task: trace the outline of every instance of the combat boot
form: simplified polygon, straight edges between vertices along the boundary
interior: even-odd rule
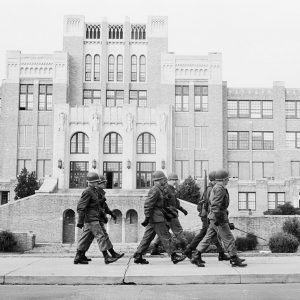
[[[153,255],[160,255],[161,254],[158,247],[154,246],[150,254]]]
[[[236,255],[230,257],[230,262],[233,268],[234,267],[245,267],[248,265],[242,262],[246,260],[242,259],[241,259]]]
[[[205,267],[204,263],[206,263],[202,260],[201,256],[201,252],[199,251],[197,251],[192,259],[190,260],[192,264],[194,264],[198,266],[199,267]]]
[[[114,257],[110,257],[108,254],[104,256],[104,260],[105,264],[108,264],[116,262],[118,259],[119,258]]]
[[[74,259],[74,264],[88,264],[88,261],[83,258],[84,253],[80,251],[77,250],[76,255]]]
[[[125,253],[119,253],[115,252],[113,248],[109,250],[108,250],[111,254],[112,257],[115,258],[119,259],[124,256]]]
[[[133,257],[134,257],[134,263],[139,264],[149,264],[149,261],[148,261],[142,257],[142,254],[136,253],[135,253]]]
[[[218,259],[220,261],[226,261],[230,260],[230,257],[223,252],[219,252]]]
[[[186,258],[186,255],[179,255],[176,253],[172,253],[171,255],[171,259],[174,264],[176,264],[182,261]]]
[[[191,250],[188,246],[184,251],[183,254],[185,255],[190,259],[192,259],[192,248]]]
[[[91,261],[93,259],[86,257],[85,252],[83,252],[82,257],[83,260],[87,261]]]

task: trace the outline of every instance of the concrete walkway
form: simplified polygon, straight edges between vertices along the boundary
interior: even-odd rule
[[[150,265],[137,265],[133,263],[133,259],[125,257],[113,264],[105,265],[102,258],[95,258],[87,265],[74,265],[72,257],[52,257],[46,256],[42,257],[32,256],[14,256],[4,255],[0,257],[0,284],[34,284],[38,285],[47,284],[81,285],[92,284],[102,285],[107,284],[155,284],[159,285],[168,284],[190,284],[195,283],[210,284],[212,283],[217,284],[262,283],[300,283],[300,256],[294,256],[279,257],[269,256],[246,257],[248,266],[244,268],[234,268],[230,266],[229,262],[219,262],[215,256],[204,257],[206,264],[206,268],[199,268],[191,264],[188,259],[176,265],[172,264],[169,258],[165,257],[152,257],[146,258],[150,261]]]

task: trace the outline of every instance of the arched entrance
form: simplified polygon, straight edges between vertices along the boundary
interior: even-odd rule
[[[130,210],[128,210],[126,214],[125,227],[125,242],[128,243],[136,243],[138,240],[138,215],[136,211],[132,209]]]
[[[71,209],[67,209],[69,210],[64,211],[63,216],[63,235],[62,242],[65,243],[69,243],[71,244],[75,242],[75,212]]]
[[[113,212],[116,216],[116,220],[113,220],[112,217],[109,221],[109,235],[113,243],[121,243],[122,241],[122,215],[121,211],[116,209],[117,210],[113,210]]]

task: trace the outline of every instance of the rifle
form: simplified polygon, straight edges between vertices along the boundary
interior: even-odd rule
[[[199,201],[197,209],[199,211],[199,215],[200,217],[203,209],[203,205],[205,205],[206,204],[208,199],[207,198],[207,172],[208,171],[204,170],[204,190],[202,196]],[[206,210],[206,207],[205,208]]]

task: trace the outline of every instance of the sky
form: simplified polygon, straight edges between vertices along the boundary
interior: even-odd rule
[[[300,88],[300,0],[168,0],[36,0],[0,0],[0,81],[6,77],[6,50],[19,50],[23,53],[44,54],[62,50],[63,34],[63,16],[75,14],[84,15],[86,22],[100,22],[104,16],[110,22],[123,22],[126,16],[130,17],[131,22],[147,22],[147,17],[155,15],[168,16],[169,51],[182,55],[205,55],[209,52],[221,52],[223,63],[223,79],[231,87],[271,87],[274,81],[284,81],[286,87],[295,88]]]

